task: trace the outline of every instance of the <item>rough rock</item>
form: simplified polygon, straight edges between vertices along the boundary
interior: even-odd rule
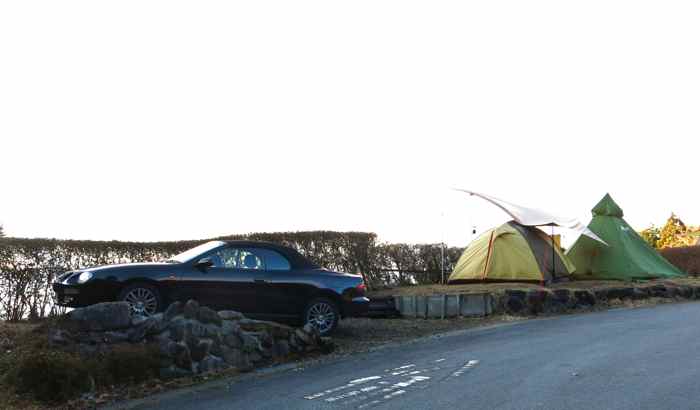
[[[209,355],[213,342],[211,339],[200,339],[192,349],[191,347],[191,356],[192,360],[196,361],[200,361]]]
[[[205,306],[201,306],[199,310],[198,315],[198,319],[201,323],[206,324],[213,324],[219,326],[221,325],[222,321],[217,312]]]
[[[571,290],[567,289],[553,289],[546,299],[545,303],[544,308],[546,312],[555,313],[560,313],[565,311],[570,306],[570,302],[572,298]]]
[[[190,299],[186,303],[183,310],[184,317],[187,319],[197,319],[199,313],[200,307],[198,302],[194,300]]]
[[[240,333],[241,332],[241,328],[237,323],[230,321],[225,321],[222,323],[221,330],[221,334],[224,335],[236,335]]]
[[[593,306],[598,302],[594,293],[588,290],[575,290],[574,293],[575,302],[577,307],[584,307]]]
[[[610,301],[610,299],[619,299],[621,300],[626,299],[630,299],[634,297],[634,287],[617,287],[615,288],[608,289],[607,297]]]
[[[682,285],[678,287],[678,291],[681,297],[687,299],[691,299],[693,296],[693,291],[692,287],[684,285]]]
[[[256,351],[261,351],[262,349],[260,342],[253,334],[246,332],[241,332],[239,335],[242,345],[241,347],[243,351],[248,353]]]
[[[548,292],[541,290],[533,290],[535,289],[527,291],[527,298],[528,312],[533,315],[537,315],[544,312],[544,307],[548,296]]]
[[[650,287],[649,288],[650,295],[653,297],[666,297],[666,287],[662,284],[657,284]]]
[[[191,370],[192,366],[192,361],[190,351],[188,346],[185,343],[179,342],[175,344],[175,353],[173,357],[175,362],[175,365],[183,369]]]
[[[225,321],[235,321],[240,320],[245,318],[245,316],[241,313],[237,311],[229,310],[222,310],[224,311],[219,311],[218,314],[219,318]]]
[[[524,311],[526,307],[526,292],[519,290],[506,290],[503,301],[504,309],[507,313],[511,314],[515,314],[520,313]]]
[[[649,297],[649,289],[645,287],[635,287],[634,289],[633,287],[633,292],[631,298],[635,300],[645,299]]]
[[[290,348],[289,343],[285,340],[279,340],[274,343],[274,345],[273,352],[274,356],[279,358],[288,356],[290,353]]]
[[[229,365],[234,367],[243,372],[252,370],[252,363],[248,355],[238,349],[233,349],[226,347],[222,347],[223,351],[223,358],[225,362]]]
[[[226,367],[226,364],[223,359],[212,355],[208,355],[200,361],[198,369],[200,373],[204,373],[216,371],[220,370]]]
[[[131,323],[131,311],[127,302],[104,302],[93,305],[73,310],[68,315],[69,319],[77,323],[82,329],[91,331],[121,330],[129,327]]]
[[[167,322],[168,322],[174,318],[174,317],[183,313],[183,306],[182,302],[178,301],[174,301],[176,302],[171,303],[168,307],[163,314],[163,320]]]

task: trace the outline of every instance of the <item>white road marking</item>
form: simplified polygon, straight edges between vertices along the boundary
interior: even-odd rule
[[[454,377],[458,377],[462,375],[463,373],[479,364],[479,360],[470,360],[462,367],[458,370],[453,373],[452,376]]]
[[[348,382],[351,384],[360,384],[368,382],[374,380],[380,379],[383,377],[379,376],[370,376],[372,377],[368,377],[352,380]]]

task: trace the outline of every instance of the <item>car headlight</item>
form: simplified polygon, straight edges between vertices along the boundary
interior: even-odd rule
[[[82,272],[79,276],[77,281],[82,284],[90,280],[93,276],[92,272],[86,271],[87,272]]]

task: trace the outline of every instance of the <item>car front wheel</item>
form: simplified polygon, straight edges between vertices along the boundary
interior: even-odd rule
[[[339,309],[334,302],[326,298],[319,298],[311,301],[307,306],[304,312],[304,324],[310,324],[317,329],[322,336],[330,335],[337,327],[340,317]]]
[[[161,310],[161,296],[156,288],[147,284],[133,284],[128,286],[121,291],[118,300],[127,302],[131,309],[132,315],[137,316],[150,316]]]

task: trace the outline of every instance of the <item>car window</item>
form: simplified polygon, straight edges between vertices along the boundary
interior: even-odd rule
[[[265,264],[267,271],[289,271],[291,267],[288,259],[276,251],[267,249],[259,249],[258,252],[264,259]]]
[[[239,269],[260,270],[264,269],[264,265],[262,257],[259,254],[259,249],[239,249],[237,257],[237,266]]]
[[[222,248],[209,256],[213,263],[213,267],[222,268],[229,268],[229,269],[238,267],[238,261],[240,250],[236,248]]]

